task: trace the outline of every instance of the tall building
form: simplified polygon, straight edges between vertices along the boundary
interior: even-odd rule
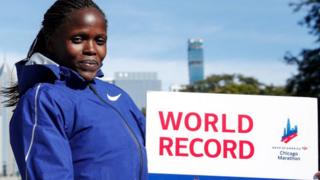
[[[12,115],[12,112],[13,108],[5,107],[3,102],[7,99],[1,95],[0,96],[0,100],[1,104],[0,109],[0,142],[0,176],[13,176],[17,174],[18,170],[13,155],[9,141],[9,122]],[[12,75],[13,71],[12,70],[8,65],[4,59],[4,63],[0,66],[0,86],[1,90],[12,85],[12,82],[15,81],[15,77]]]
[[[188,59],[189,79],[189,84],[193,84],[197,81],[205,79],[204,78],[204,67],[203,48],[203,40],[201,39],[189,39],[188,42]]]
[[[146,107],[146,95],[147,91],[160,91],[161,89],[161,82],[157,77],[157,73],[155,72],[117,72],[115,73],[114,82],[115,84],[123,89],[132,97],[134,101],[140,109]]]

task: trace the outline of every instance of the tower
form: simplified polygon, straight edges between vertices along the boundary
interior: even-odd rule
[[[189,79],[189,84],[192,85],[197,81],[203,80],[204,79],[204,75],[203,52],[203,40],[201,39],[189,39],[188,42],[188,59]]]
[[[9,141],[9,122],[12,115],[13,107],[5,107],[4,103],[2,103],[8,99],[2,95],[0,97],[1,106],[0,107],[0,161],[0,176],[13,176],[17,175],[18,170],[15,161],[11,147]],[[16,81],[16,79],[13,72],[14,70],[6,63],[6,59],[4,56],[4,61],[0,65],[0,89],[3,90],[8,87],[12,86],[13,81]]]
[[[8,132],[9,124],[10,112],[10,108],[4,107],[3,103],[1,102],[5,101],[4,97],[2,95],[0,98],[1,106],[0,105],[1,118],[1,124],[0,128],[1,136],[1,146],[0,144],[1,150],[1,168],[0,166],[1,171],[0,174],[4,175],[2,176],[7,176],[8,160],[9,152],[10,148],[9,139],[9,130]],[[4,59],[4,63],[1,65],[0,70],[0,88],[2,89],[6,87],[9,87],[10,75],[10,69],[5,60]]]

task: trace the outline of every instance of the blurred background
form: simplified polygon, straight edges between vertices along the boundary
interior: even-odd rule
[[[163,0],[159,1],[151,0],[98,0],[94,1],[105,11],[109,22],[108,33],[108,53],[102,69],[105,74],[104,80],[114,83],[128,91],[141,109],[145,112],[145,93],[149,90],[203,92],[272,95],[290,95],[319,97],[320,91],[319,33],[320,1],[316,0],[270,0],[266,1],[246,0],[229,1],[223,0]],[[0,87],[6,87],[15,81],[14,63],[26,57],[29,47],[40,29],[43,15],[55,0],[44,1],[40,0],[11,0],[2,2],[0,14]],[[8,125],[12,110],[1,106],[0,117],[0,174],[2,178],[18,174],[10,148],[8,137]],[[181,176],[181,179],[202,178]],[[162,179],[177,179],[178,177],[168,177]],[[153,179],[160,178],[155,175]]]

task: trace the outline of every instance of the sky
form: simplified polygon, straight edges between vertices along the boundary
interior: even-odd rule
[[[188,38],[202,38],[204,42],[204,55],[205,75],[228,73],[240,73],[244,75],[256,77],[260,81],[267,84],[284,85],[287,79],[296,73],[296,67],[285,65],[283,58],[286,52],[290,52],[296,56],[303,48],[311,48],[315,46],[315,38],[308,33],[308,29],[297,24],[306,12],[293,13],[293,8],[287,4],[299,0],[270,0],[264,1],[248,0],[137,0],[95,0],[106,14],[109,22],[108,35],[108,53],[102,69],[106,76],[112,78],[115,72],[124,71],[134,72],[138,71],[157,72],[159,78],[162,82],[162,90],[168,90],[169,86],[175,84],[188,84],[187,45]],[[5,61],[11,65],[26,56],[29,47],[40,28],[43,15],[55,0],[11,0],[2,2],[0,14],[0,63]]]

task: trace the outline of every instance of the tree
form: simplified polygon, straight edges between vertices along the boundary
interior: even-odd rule
[[[270,85],[266,85],[260,82],[254,77],[249,77],[239,74],[224,74],[220,75],[212,75],[206,78],[205,80],[196,82],[194,85],[189,85],[181,91],[190,92],[201,92],[218,93],[241,94],[249,94],[272,95],[285,95],[284,87]]]
[[[320,39],[320,0],[304,0],[298,3],[292,3],[291,5],[295,7],[294,11],[299,11],[305,7],[307,9],[307,13],[303,20],[299,23],[302,25],[306,25],[309,29],[309,33],[315,36],[317,45],[314,49],[305,49],[301,51],[300,55],[295,57],[290,54],[285,55],[285,60],[290,64],[296,64],[298,67],[298,74],[297,74],[289,79],[286,86],[287,91],[293,95],[302,96],[309,96],[318,97],[318,117],[320,117],[320,81],[320,49],[319,45]],[[319,178],[320,176],[320,171],[315,176]],[[320,134],[318,134],[318,141],[320,140]],[[318,142],[318,148],[320,149],[320,142]],[[318,164],[320,164],[320,157],[318,160]],[[320,125],[318,122],[318,130]]]
[[[298,56],[294,56],[290,53],[285,54],[285,61],[289,64],[297,65],[298,73],[292,77],[288,79],[286,86],[286,90],[289,94],[299,96],[305,96],[320,97],[320,48],[318,43],[317,47],[313,49],[303,49]],[[298,3],[291,3],[290,5],[294,7],[294,11],[300,11],[303,9],[307,9],[307,14],[300,23],[302,25],[306,25],[309,30],[309,34],[316,36],[316,42],[319,43],[320,41],[320,0],[305,0]]]

